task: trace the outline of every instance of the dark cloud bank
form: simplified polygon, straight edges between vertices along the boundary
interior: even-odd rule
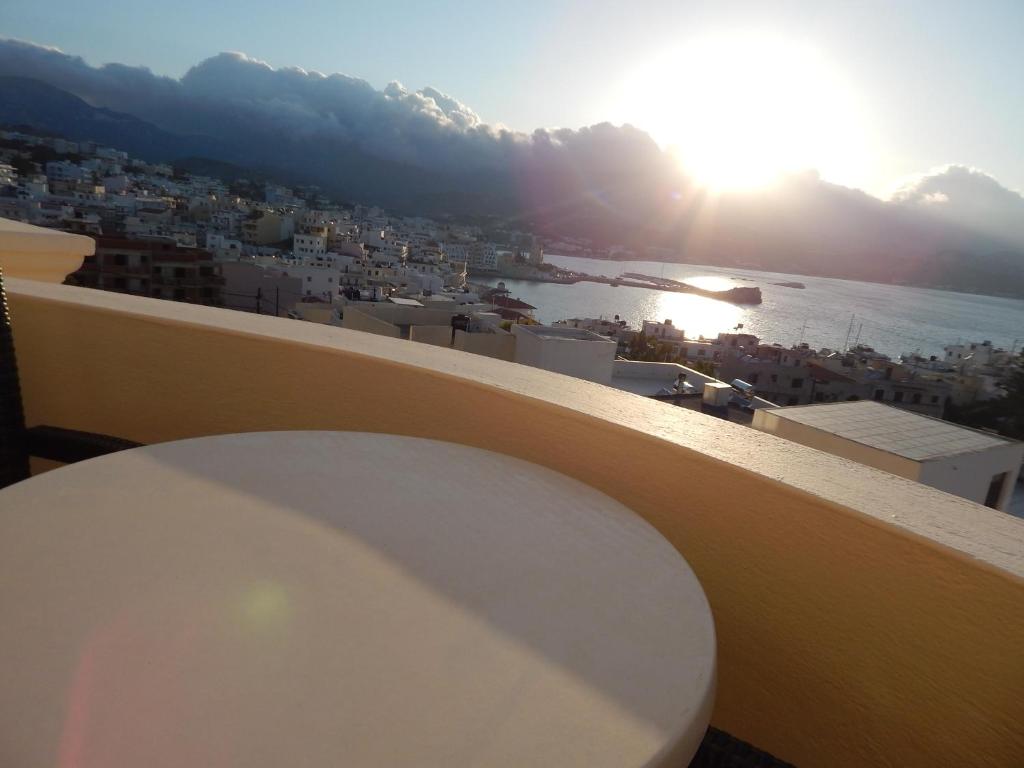
[[[883,202],[861,192],[827,183],[810,173],[791,177],[774,189],[711,199],[688,183],[687,178],[644,132],[629,126],[596,125],[580,129],[540,129],[528,134],[485,124],[470,107],[433,87],[411,92],[395,81],[379,91],[362,79],[293,68],[276,69],[239,53],[222,53],[197,64],[179,80],[117,63],[93,67],[80,58],[30,43],[0,39],[0,119],[41,125],[73,137],[116,140],[120,147],[158,160],[200,155],[264,171],[291,181],[317,183],[344,198],[432,215],[513,217],[545,233],[586,235],[607,243],[672,245],[682,248],[686,260],[702,263],[747,263],[784,271],[956,287],[967,290],[1024,296],[1024,199],[981,171],[954,165],[923,175]]]

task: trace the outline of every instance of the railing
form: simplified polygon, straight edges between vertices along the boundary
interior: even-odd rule
[[[28,420],[149,442],[240,431],[284,429],[342,429],[426,436],[495,450],[554,468],[620,500],[656,526],[685,556],[704,586],[714,612],[719,646],[719,681],[713,724],[801,766],[1017,765],[1024,750],[1024,653],[1024,526],[1016,519],[893,476],[723,421],[552,373],[429,345],[264,316],[15,279],[8,285]],[[330,395],[310,402],[310,381],[320,383]],[[458,467],[437,483],[458,482]]]

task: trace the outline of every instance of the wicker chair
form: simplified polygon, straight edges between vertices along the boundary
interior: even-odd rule
[[[794,768],[792,764],[784,762],[765,752],[724,732],[712,727],[707,732],[696,754],[688,768]]]
[[[138,443],[113,437],[48,426],[26,428],[15,353],[12,324],[3,285],[3,273],[0,267],[0,489],[30,477],[29,457],[33,456],[68,463],[75,462],[129,448],[138,447]]]

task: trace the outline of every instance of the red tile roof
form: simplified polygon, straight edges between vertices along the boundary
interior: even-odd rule
[[[496,306],[516,310],[533,310],[537,308],[529,304],[518,299],[505,296],[493,295],[487,299],[487,302]]]

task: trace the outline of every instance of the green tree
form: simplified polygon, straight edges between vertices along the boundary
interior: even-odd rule
[[[1004,383],[1005,396],[963,406],[950,405],[946,410],[945,419],[967,426],[993,430],[1002,435],[1024,441],[1024,352],[1009,378]]]

